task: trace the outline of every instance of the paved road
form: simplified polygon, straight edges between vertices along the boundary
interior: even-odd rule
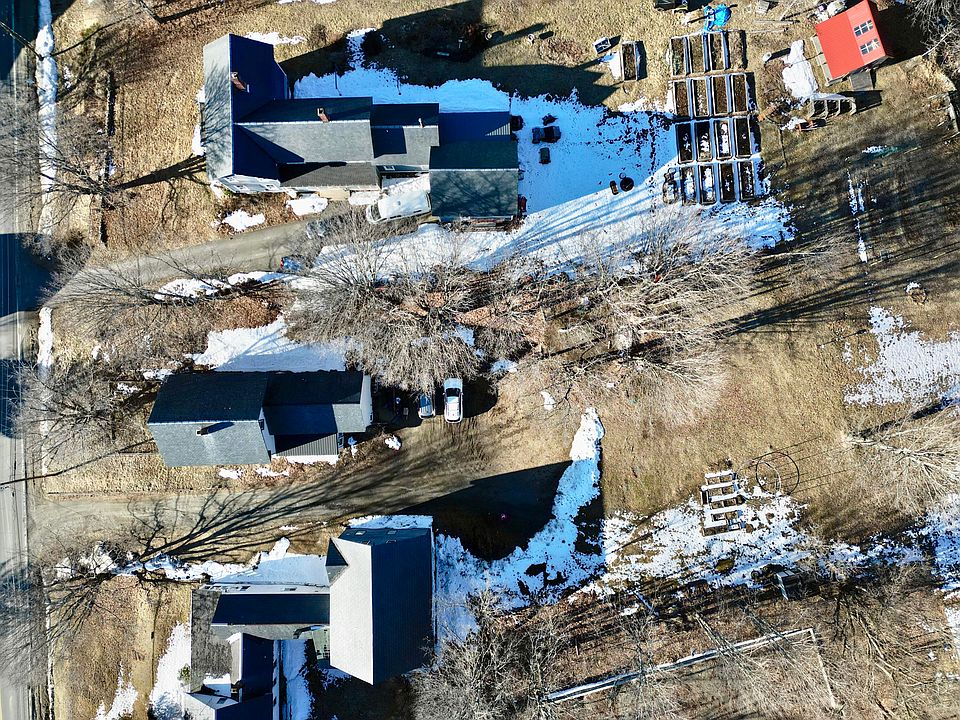
[[[159,257],[137,257],[121,261],[110,266],[120,272],[138,271],[143,281],[160,281],[177,276],[177,272],[171,267],[171,263],[179,263],[200,269],[207,267],[227,266],[246,271],[278,269],[283,255],[289,253],[290,241],[306,232],[310,220],[302,220],[223,237],[209,242],[172,251]],[[59,296],[68,294],[82,273],[69,282],[50,302],[55,305]]]
[[[18,212],[19,203],[12,203],[13,207],[0,207],[0,479],[5,481],[24,476],[26,455],[23,442],[11,436],[10,403],[14,394],[13,369],[27,343],[42,275],[21,248],[19,235],[29,224],[29,215]],[[0,486],[0,567],[16,578],[26,570],[28,492],[22,484]],[[32,91],[30,80],[33,72],[30,52],[22,50],[10,36],[1,34],[0,42],[0,93],[18,94]],[[30,689],[21,679],[0,678],[0,720],[28,720],[32,717]],[[26,37],[36,37],[36,2],[3,0],[0,10],[0,19]],[[0,183],[17,185],[20,180],[7,169],[0,167]],[[25,667],[30,658],[22,658]]]

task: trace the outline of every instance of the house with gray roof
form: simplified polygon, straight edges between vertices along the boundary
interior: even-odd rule
[[[490,112],[444,112],[437,103],[374,103],[371,97],[292,98],[288,79],[273,55],[273,45],[234,35],[226,35],[204,46],[204,94],[202,136],[209,179],[237,193],[294,191],[323,193],[379,190],[384,177],[429,173],[432,200],[440,220],[508,221],[517,214],[519,173],[516,143],[510,131],[510,115],[506,110]],[[432,187],[435,177],[439,187],[436,194]]]
[[[344,435],[365,432],[372,421],[371,377],[360,372],[348,371],[317,371],[304,373],[279,372],[196,372],[171,375],[165,380],[158,393],[148,424],[164,463],[168,466],[267,464],[273,456],[334,460],[342,449]]]
[[[326,562],[330,585],[330,665],[372,684],[422,667],[434,636],[433,615],[434,561],[432,528],[405,529],[356,527],[348,529],[329,543]]]

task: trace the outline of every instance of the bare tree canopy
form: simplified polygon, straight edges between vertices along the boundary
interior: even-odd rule
[[[914,515],[920,514],[937,501],[952,493],[960,492],[960,418],[949,408],[915,419],[911,416],[895,420],[876,429],[848,435],[846,439],[847,445],[858,454],[855,478],[864,493],[882,504],[887,504]]]
[[[43,202],[51,213],[46,220],[52,227],[40,229],[45,232],[61,221],[81,198],[97,198],[109,207],[120,201],[123,195],[119,181],[115,181],[108,168],[111,147],[110,139],[102,126],[86,114],[70,112],[57,113],[54,126],[43,125],[34,101],[24,93],[18,98],[8,97],[0,101],[0,162],[23,177],[34,178],[39,172],[40,183],[11,185],[2,190],[8,201],[21,202],[26,198]]]
[[[539,719],[552,717],[552,709],[544,699],[555,683],[554,672],[565,643],[563,633],[547,618],[532,618],[518,624],[501,616],[497,610],[497,598],[488,591],[470,599],[470,608],[477,620],[477,627],[466,639],[453,638],[442,641],[432,669],[414,676],[414,717],[429,720],[442,717],[451,720],[491,720],[521,718]]]
[[[948,71],[955,74],[960,73],[960,2],[956,0],[916,0],[911,5],[914,16],[926,36],[930,52],[939,59]]]
[[[379,229],[368,224],[359,213],[351,213],[329,221],[324,239],[330,246],[321,261],[303,271],[304,279],[298,290],[298,299],[287,316],[293,335],[308,342],[323,342],[349,337],[355,362],[388,385],[428,391],[449,377],[469,378],[477,373],[480,365],[475,342],[488,343],[488,352],[502,352],[523,340],[517,325],[518,306],[505,296],[516,280],[504,266],[487,273],[468,269],[452,252],[437,260],[420,258],[412,251],[399,252],[381,239]],[[472,325],[483,329],[479,338],[474,336]]]
[[[121,382],[117,367],[101,362],[86,360],[43,368],[27,365],[21,366],[18,377],[19,395],[15,425],[19,434],[38,438],[35,446],[46,461],[68,465],[145,440],[143,427],[137,420],[138,413],[152,396],[156,384],[142,381],[133,385]]]
[[[664,418],[680,423],[694,418],[718,396],[725,375],[718,345],[720,330],[719,320],[746,294],[753,275],[753,253],[739,240],[726,237],[702,239],[690,223],[677,216],[652,218],[635,234],[612,249],[589,236],[583,238],[583,260],[571,271],[572,281],[561,286],[562,303],[551,297],[553,321],[560,324],[557,347],[544,356],[541,366],[545,384],[561,397],[581,404],[595,402],[598,395],[614,393],[644,400],[643,408],[659,410]]]

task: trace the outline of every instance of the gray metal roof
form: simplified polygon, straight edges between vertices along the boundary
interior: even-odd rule
[[[511,134],[510,123],[510,113],[506,111],[497,111],[493,112],[442,112],[439,116],[440,139],[443,144],[447,144],[468,141],[509,138]]]
[[[330,163],[311,163],[279,165],[279,177],[282,186],[294,188],[319,188],[339,187],[368,189],[379,189],[379,177],[373,164],[366,162],[349,163],[334,162]]]
[[[410,671],[424,664],[426,650],[433,636],[433,538],[431,529],[375,529],[351,528],[329,543],[327,564],[331,582],[330,665],[372,684]]]
[[[337,433],[319,436],[291,435],[282,435],[276,437],[277,450],[276,455],[282,457],[324,456],[329,457],[339,455],[339,446]]]
[[[325,592],[284,592],[281,584],[275,592],[227,592],[220,595],[212,620],[210,625],[292,625],[303,627],[328,624],[330,617],[330,604],[329,595]]]

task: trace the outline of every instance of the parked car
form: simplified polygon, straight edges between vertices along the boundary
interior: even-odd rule
[[[450,378],[444,381],[444,419],[449,423],[459,423],[463,418],[463,384],[462,379],[456,378]]]
[[[421,419],[431,418],[435,416],[435,412],[432,395],[427,393],[421,393],[419,397],[418,406],[418,414]]]
[[[431,208],[429,196],[425,191],[416,191],[384,196],[375,203],[367,206],[365,213],[367,220],[371,223],[376,224],[387,220],[428,214]]]
[[[561,132],[559,127],[552,125],[544,127],[534,127],[532,131],[532,142],[537,145],[541,142],[556,143],[561,137]]]

